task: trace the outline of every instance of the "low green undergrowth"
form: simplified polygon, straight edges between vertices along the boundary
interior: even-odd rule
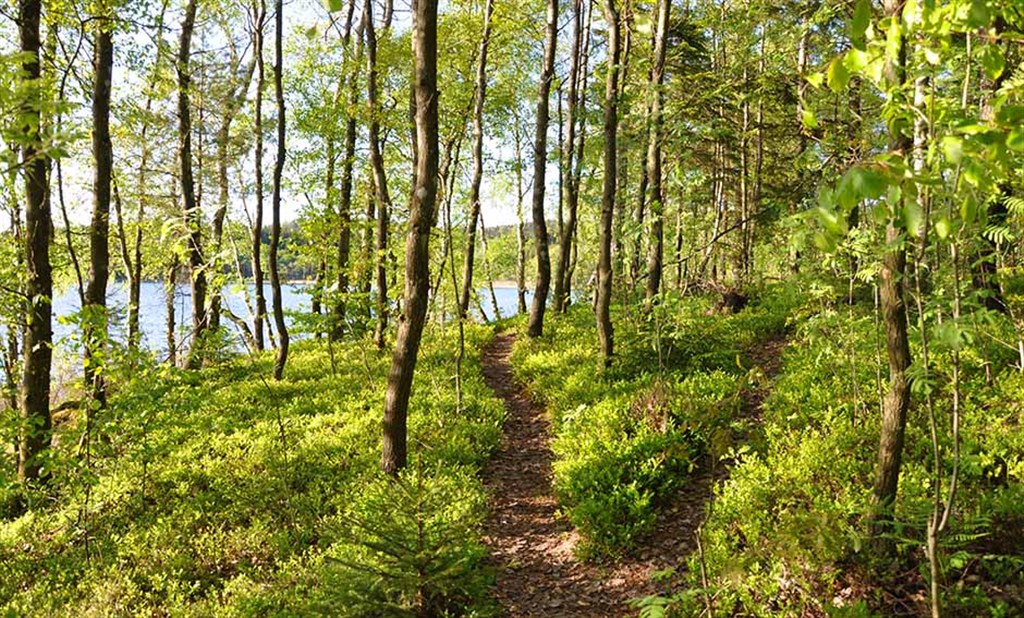
[[[932,451],[924,389],[931,387],[939,420],[945,479],[952,474],[952,441],[948,429],[952,383],[948,382],[950,356],[935,342],[929,379],[915,364],[915,402],[910,412],[896,515],[896,561],[880,563],[869,550],[866,532],[878,447],[879,389],[888,386],[873,364],[854,359],[873,358],[882,344],[869,306],[819,310],[802,322],[784,356],[783,368],[762,408],[765,438],[732,468],[729,479],[719,488],[703,530],[703,554],[690,557],[690,588],[669,604],[679,616],[697,615],[712,606],[714,615],[776,616],[811,613],[841,616],[894,615],[918,604],[913,611],[926,613],[928,566],[923,550],[926,525],[931,511]],[[962,457],[955,511],[941,543],[945,604],[953,616],[1013,616],[1024,604],[1024,549],[1018,537],[1024,520],[1024,444],[1020,429],[1024,378],[1013,365],[1013,353],[996,342],[1011,337],[1003,320],[979,325],[963,348]],[[986,381],[986,364],[994,380]]]
[[[768,301],[731,316],[713,312],[709,300],[668,298],[649,316],[632,315],[618,307],[614,316],[619,351],[611,369],[600,369],[593,314],[584,306],[573,307],[566,315],[549,317],[542,339],[518,338],[512,359],[515,374],[550,411],[554,426],[554,485],[562,510],[584,540],[579,548],[584,556],[614,556],[633,544],[653,527],[659,505],[689,478],[690,473],[705,462],[709,453],[720,455],[731,447],[735,426],[742,423],[740,393],[752,378],[746,351],[755,342],[782,333],[786,325],[785,304]]]
[[[192,373],[157,367],[138,368],[96,420],[88,465],[77,464],[74,451],[84,424],[73,419],[59,430],[52,487],[33,496],[27,514],[0,520],[0,614],[15,616],[258,616],[335,615],[340,616],[489,615],[488,574],[481,567],[480,525],[485,514],[485,493],[475,472],[499,441],[504,410],[480,377],[478,349],[492,336],[489,328],[469,327],[463,383],[465,405],[456,404],[452,333],[429,332],[422,349],[410,413],[410,468],[398,483],[381,477],[378,468],[384,385],[390,358],[362,342],[329,345],[311,341],[296,345],[283,382],[269,380],[272,357],[238,358],[223,366]]]

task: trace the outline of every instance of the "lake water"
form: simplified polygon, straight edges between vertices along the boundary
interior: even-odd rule
[[[165,289],[162,282],[143,282],[141,286],[140,309],[140,327],[143,346],[163,358],[166,354],[166,322],[167,318]],[[60,319],[75,314],[81,307],[76,289],[68,289],[54,298],[54,336],[59,346],[68,347],[77,327]],[[111,312],[111,335],[121,340],[125,339],[128,299],[127,284],[116,283],[111,286],[108,301]],[[307,313],[312,310],[308,284],[291,283],[282,285],[283,303],[286,313],[286,322],[291,326],[294,318],[288,314]],[[185,341],[186,346],[191,326],[191,290],[187,284],[178,284],[175,293],[175,308],[179,346]],[[246,300],[246,294],[252,299],[255,287],[249,284],[247,291],[240,286],[226,286],[223,290],[224,302],[231,311],[251,325],[252,319]],[[515,287],[495,287],[495,295],[503,317],[514,315],[517,309],[517,295]],[[484,288],[478,291],[489,320],[494,318],[489,291]],[[237,327],[228,320],[222,320],[223,325],[231,332],[239,336],[238,343],[239,349],[244,349]],[[269,311],[272,296],[270,286],[266,285],[265,292]],[[532,298],[532,292],[527,292],[527,302]]]

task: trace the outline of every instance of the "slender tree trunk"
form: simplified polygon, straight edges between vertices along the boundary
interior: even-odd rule
[[[514,103],[512,108],[515,125],[513,133],[516,162],[515,173],[516,178],[517,250],[517,305],[518,313],[522,314],[528,311],[526,299],[526,240],[524,210],[524,201],[525,195],[524,186],[523,169],[521,124],[518,111],[518,104]]]
[[[470,295],[473,285],[474,256],[477,225],[480,218],[481,198],[480,194],[483,177],[483,115],[487,81],[487,56],[491,30],[491,22],[494,0],[485,0],[484,24],[479,51],[474,102],[473,123],[473,176],[470,189],[470,211],[467,229],[467,246],[459,306],[459,318],[466,319]]]
[[[370,158],[374,179],[377,221],[376,248],[376,314],[377,320],[374,336],[374,341],[377,347],[383,349],[385,342],[385,334],[389,320],[387,265],[389,222],[391,203],[383,157],[380,144],[380,106],[378,90],[377,51],[377,37],[374,22],[372,0],[366,0],[364,10],[367,64],[367,95],[370,118],[369,122],[368,137],[370,149]]]
[[[886,248],[880,275],[880,301],[886,333],[886,346],[889,364],[889,389],[883,401],[878,466],[874,489],[875,512],[872,517],[871,530],[880,551],[890,552],[894,543],[883,535],[890,532],[899,479],[910,396],[909,380],[906,373],[911,363],[908,335],[907,315],[904,294],[907,260],[901,229],[897,226],[896,213],[901,210],[898,204],[890,204],[890,218],[886,232]],[[902,87],[906,80],[906,62],[907,54],[905,37],[900,33],[897,58],[890,61],[887,70],[890,88]],[[912,146],[911,139],[900,133],[892,133],[890,137],[890,151],[908,153]],[[903,3],[899,0],[885,0],[884,5],[886,16],[898,19]]]
[[[44,151],[44,139],[40,131],[41,86],[40,35],[41,0],[20,0],[18,17],[20,48],[23,53],[22,70],[31,101],[21,110],[23,138],[22,160],[26,199],[25,216],[25,245],[28,274],[25,287],[28,303],[27,326],[23,348],[25,353],[21,391],[21,424],[18,465],[18,478],[23,484],[46,479],[41,460],[50,443],[51,424],[49,410],[50,380],[52,353],[52,299],[53,285],[49,249],[52,227],[46,175],[47,157]]]
[[[212,225],[214,252],[210,266],[215,278],[215,284],[210,291],[210,299],[208,311],[210,330],[219,330],[222,299],[222,287],[217,280],[222,273],[223,267],[221,259],[223,244],[224,226],[230,199],[229,167],[231,127],[236,116],[245,102],[247,93],[255,68],[255,57],[246,67],[243,77],[239,79],[234,77],[236,66],[232,65],[232,76],[216,138],[218,184],[219,192],[217,209],[214,214]]]
[[[94,48],[94,74],[92,116],[93,125],[92,140],[94,163],[94,202],[90,231],[90,279],[85,291],[87,329],[85,335],[85,380],[91,397],[103,409],[106,405],[106,388],[102,371],[104,343],[107,335],[106,295],[110,266],[109,229],[113,156],[110,131],[110,113],[113,61],[113,25],[108,15],[102,13],[96,23],[97,29]],[[87,440],[92,416],[87,406],[85,435]]]
[[[265,65],[263,54],[266,17],[266,0],[258,0],[253,6],[254,23],[253,40],[257,69],[257,84],[254,103],[255,165],[255,186],[256,196],[252,232],[252,259],[256,310],[253,331],[257,349],[261,351],[265,349],[265,330],[264,325],[267,314],[267,307],[264,288],[264,277],[262,262],[264,192],[263,169],[263,124],[262,120],[263,92],[265,81]]]
[[[651,197],[650,208],[651,220],[646,293],[646,304],[649,308],[661,290],[664,247],[664,212],[665,192],[663,186],[662,165],[663,120],[662,116],[664,73],[666,53],[666,41],[668,34],[671,0],[659,0],[651,76],[651,96],[649,139],[647,158],[647,175],[650,183]]]
[[[614,207],[616,195],[618,104],[618,76],[620,57],[620,31],[619,14],[615,0],[605,0],[604,10],[608,28],[608,60],[604,120],[604,175],[600,229],[598,268],[598,282],[596,296],[596,309],[597,327],[603,362],[606,367],[610,366],[614,354],[613,333],[610,311],[613,275],[611,257]]]
[[[170,366],[177,366],[176,318],[176,308],[175,304],[177,284],[180,263],[178,255],[174,253],[165,275],[165,293],[166,327],[165,335],[168,352],[167,361]]]
[[[337,299],[334,309],[334,325],[330,339],[337,341],[344,335],[347,329],[347,296],[350,283],[349,278],[349,265],[351,253],[353,173],[357,132],[356,118],[352,112],[358,104],[359,95],[357,78],[353,69],[347,77],[348,93],[348,108],[345,126],[345,132],[341,179],[339,211],[339,225],[337,245],[336,277]],[[357,64],[353,61],[361,55],[361,42],[358,53],[349,59],[352,65]],[[346,50],[349,44],[346,40]]]
[[[559,0],[548,0],[547,6],[545,50],[539,89],[534,146],[534,171],[532,204],[533,226],[537,257],[537,277],[528,330],[529,337],[540,337],[543,333],[543,325],[551,279],[551,270],[544,198],[546,185],[545,181],[547,162],[547,136],[549,117],[551,84],[554,78],[554,69],[557,41]]]
[[[190,66],[191,42],[197,13],[197,0],[189,0],[186,6],[182,28],[177,60],[179,135],[179,152],[180,178],[184,219],[188,230],[187,246],[191,273],[192,299],[192,339],[185,368],[195,368],[202,361],[204,337],[208,322],[206,311],[206,279],[202,249],[202,218],[196,196],[192,162],[192,131],[190,94],[191,84]]]
[[[437,46],[437,0],[413,0],[413,40],[416,147],[415,172],[416,183],[410,199],[410,217],[406,248],[405,317],[400,321],[385,400],[382,458],[382,470],[395,476],[407,463],[407,412],[417,357],[425,321],[429,292],[429,242],[435,216],[439,154],[438,137]]]
[[[566,216],[564,225],[560,230],[558,261],[555,268],[554,291],[554,309],[558,312],[564,312],[567,308],[570,295],[567,281],[573,241],[575,235],[579,197],[579,184],[575,175],[576,135],[581,97],[580,92],[581,71],[585,71],[584,60],[584,46],[585,28],[588,24],[585,15],[585,0],[576,0],[573,18],[574,28],[568,85],[567,115],[564,122],[565,128],[561,149],[562,199]]]
[[[273,295],[273,309],[275,325],[278,335],[278,351],[274,368],[274,378],[279,381],[282,379],[289,352],[289,335],[284,316],[283,299],[278,262],[278,254],[281,232],[281,186],[286,154],[286,110],[283,89],[283,0],[277,0],[275,8],[275,61],[273,69],[277,116],[277,151],[273,176],[272,213],[272,232],[268,256],[270,281]]]

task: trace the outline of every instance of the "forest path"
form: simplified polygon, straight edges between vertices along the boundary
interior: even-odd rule
[[[483,474],[492,502],[484,536],[497,572],[496,596],[508,618],[545,617],[609,618],[638,615],[628,601],[655,594],[670,594],[675,587],[669,580],[659,584],[651,580],[658,571],[686,570],[686,560],[696,549],[696,531],[702,523],[716,483],[728,475],[725,467],[700,467],[660,511],[654,530],[617,561],[600,563],[580,562],[573,553],[579,537],[565,518],[557,515],[558,504],[552,486],[551,424],[546,409],[532,401],[527,391],[515,381],[509,360],[516,336],[502,332],[482,352],[485,381],[505,403],[508,413],[501,445]],[[784,339],[767,341],[749,355],[768,377],[777,372],[777,361]],[[744,395],[743,414],[755,416],[765,394],[762,387]]]

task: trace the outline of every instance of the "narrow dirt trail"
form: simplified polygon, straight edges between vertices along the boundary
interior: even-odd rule
[[[702,522],[715,485],[726,476],[726,470],[698,470],[660,511],[655,530],[615,563],[582,563],[572,553],[578,538],[567,519],[557,516],[557,503],[552,486],[551,426],[547,413],[515,382],[509,360],[515,336],[500,333],[482,352],[485,381],[505,403],[508,413],[501,445],[484,473],[484,481],[491,496],[491,514],[486,525],[485,537],[497,575],[496,596],[509,618],[546,617],[613,618],[638,615],[628,601],[655,594],[672,593],[671,583],[654,584],[651,576],[663,570],[685,571],[687,558],[696,548],[695,533]],[[752,404],[759,405],[761,396],[756,396]]]

